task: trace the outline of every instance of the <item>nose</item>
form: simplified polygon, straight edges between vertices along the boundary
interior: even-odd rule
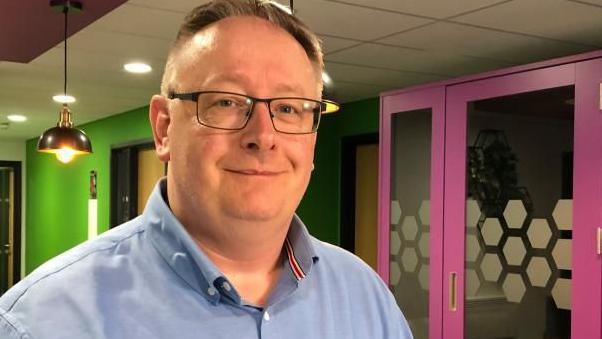
[[[252,111],[246,126],[242,131],[241,146],[246,149],[253,150],[270,150],[275,148],[275,136],[276,132],[273,125],[270,112],[267,103],[263,102],[256,102],[253,107]]]

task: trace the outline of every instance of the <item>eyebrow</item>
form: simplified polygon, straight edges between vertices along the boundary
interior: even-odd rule
[[[208,79],[210,83],[229,83],[238,85],[239,84],[245,85],[251,82],[249,78],[245,75],[237,72],[232,73],[220,74],[212,78]],[[288,93],[300,95],[305,95],[300,85],[301,84],[276,83],[276,91],[279,93]]]

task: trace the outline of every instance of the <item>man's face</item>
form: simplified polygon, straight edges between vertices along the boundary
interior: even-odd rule
[[[311,173],[316,134],[291,135],[275,132],[265,103],[257,103],[246,127],[239,131],[218,130],[200,125],[196,117],[196,104],[190,101],[170,100],[167,104],[170,120],[167,129],[167,141],[162,160],[169,160],[168,191],[172,189],[182,213],[188,214],[187,221],[202,222],[194,219],[203,218],[215,221],[238,219],[249,221],[284,220],[292,215],[307,187]],[[303,49],[288,33],[264,20],[251,17],[234,17],[219,21],[198,33],[184,45],[174,61],[175,69],[172,85],[178,93],[213,90],[240,93],[259,98],[282,97],[304,97],[319,100],[320,92],[315,70]]]

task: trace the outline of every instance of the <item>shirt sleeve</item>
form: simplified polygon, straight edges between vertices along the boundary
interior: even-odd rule
[[[0,338],[5,339],[33,339],[22,326],[6,312],[0,308]]]

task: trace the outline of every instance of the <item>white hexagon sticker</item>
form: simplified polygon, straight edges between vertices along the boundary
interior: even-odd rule
[[[533,218],[530,224],[527,232],[529,240],[533,248],[545,249],[549,242],[552,235],[549,225],[546,219],[538,218]]]
[[[486,218],[483,224],[481,231],[484,241],[486,245],[497,246],[503,233],[503,231],[499,221],[497,218]]]
[[[548,281],[551,275],[551,270],[546,259],[542,257],[532,257],[527,267],[527,274],[532,286],[539,287],[546,287]]]
[[[569,199],[562,199],[557,202],[552,214],[555,221],[557,225],[560,230],[572,230],[573,208],[573,201]]]
[[[390,285],[392,286],[396,286],[399,282],[401,274],[401,272],[398,263],[395,261],[391,261],[390,264]]]
[[[555,302],[556,306],[560,309],[571,310],[571,279],[566,279],[561,278],[557,279],[553,288],[552,289],[551,293]]]
[[[503,214],[509,228],[517,229],[521,228],[525,220],[527,213],[521,200],[509,200],[507,204]]]
[[[420,255],[423,258],[429,258],[429,239],[430,237],[428,232],[424,232],[426,233],[422,233],[421,237],[418,243],[418,247]]]
[[[468,234],[466,237],[466,260],[470,262],[475,262],[480,252],[480,245],[476,236],[476,235],[472,234]]]
[[[390,223],[394,225],[398,224],[401,217],[402,213],[399,203],[400,202],[396,200],[392,200],[394,201],[391,201],[390,212]]]
[[[516,303],[520,303],[524,295],[526,288],[524,283],[520,275],[513,273],[509,273],[503,283],[502,288],[506,297],[508,301]]]
[[[466,203],[466,225],[471,228],[472,228],[476,227],[479,221],[481,214],[481,212],[477,201],[473,199],[468,199]]]
[[[519,237],[509,237],[503,249],[504,254],[509,265],[515,265],[517,266],[521,264],[525,256],[526,252],[522,239]]]
[[[416,252],[414,248],[405,248],[402,255],[401,260],[402,258],[402,264],[406,272],[414,272],[418,263],[418,258],[416,254]]]
[[[481,263],[481,269],[483,273],[485,280],[492,282],[497,282],[499,278],[502,268],[500,260],[497,254],[488,253],[485,254]]]
[[[472,269],[467,269],[465,272],[465,292],[466,296],[475,296],[480,286],[480,281],[476,272]]]
[[[407,216],[403,218],[403,222],[401,226],[401,228],[403,235],[406,240],[415,240],[418,230],[418,225],[415,217],[413,216]]]
[[[427,265],[422,265],[419,270],[418,277],[419,283],[422,289],[424,290],[428,290],[429,288],[429,278],[428,280],[429,274],[429,266]]]
[[[553,249],[552,253],[554,260],[556,264],[559,269],[570,270],[571,268],[571,257],[572,259],[571,253],[572,241],[569,239],[558,239],[558,240]]]
[[[401,242],[398,231],[391,231],[390,242],[390,254],[395,255],[399,252],[401,246]]]
[[[418,212],[420,220],[422,225],[430,225],[430,201],[426,200],[422,201]]]

